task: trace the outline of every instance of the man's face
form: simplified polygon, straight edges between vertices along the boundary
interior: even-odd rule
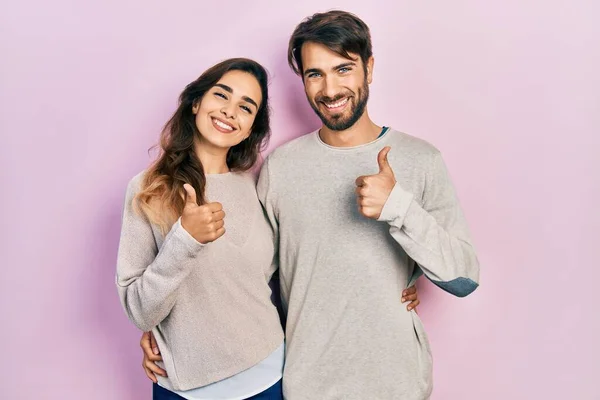
[[[327,128],[336,131],[346,130],[355,124],[363,114],[366,106],[369,94],[369,85],[372,80],[373,57],[368,60],[366,74],[360,55],[350,54],[355,60],[345,58],[332,51],[324,45],[312,42],[307,42],[302,46],[301,53],[304,71],[303,78],[306,95],[311,106]]]

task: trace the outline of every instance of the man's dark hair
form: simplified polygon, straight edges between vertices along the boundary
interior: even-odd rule
[[[343,57],[354,60],[349,53],[358,54],[362,60],[366,72],[366,63],[372,55],[372,45],[369,27],[353,13],[337,10],[327,12],[315,14],[307,18],[298,25],[290,38],[288,50],[288,62],[293,71],[298,75],[303,76],[303,65],[301,55],[301,50],[304,43],[312,42],[321,44]]]

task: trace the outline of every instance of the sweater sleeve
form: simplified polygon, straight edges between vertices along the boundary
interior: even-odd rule
[[[175,303],[178,288],[196,264],[196,258],[203,246],[192,237],[182,226],[180,219],[176,222],[165,238],[163,245],[158,249],[149,220],[135,211],[133,207],[133,200],[137,190],[134,178],[128,185],[122,221],[122,227],[117,260],[116,282],[121,302],[130,320],[142,331],[149,331],[167,317]]]
[[[267,218],[271,226],[273,233],[274,255],[271,267],[271,271],[275,272],[276,284],[280,284],[282,282],[279,277],[279,224],[275,207],[276,197],[271,184],[271,178],[269,168],[269,158],[267,158],[263,164],[259,176],[257,184],[257,194]],[[285,315],[288,307],[283,303],[283,299],[280,295],[281,304],[277,304],[280,315]]]
[[[422,207],[415,201],[413,194],[405,190],[397,182],[384,206],[379,219],[388,223],[391,236],[399,243],[406,252],[418,265],[426,277],[442,289],[459,297],[467,296],[479,286],[479,263],[473,246],[470,239],[467,224],[440,153],[435,151],[426,179]]]

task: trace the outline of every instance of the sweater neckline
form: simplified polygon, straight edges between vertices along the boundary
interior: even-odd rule
[[[319,130],[313,132],[313,136],[317,142],[320,146],[330,150],[341,152],[349,152],[358,151],[370,148],[376,146],[382,142],[389,134],[392,129],[390,127],[384,126],[381,134],[377,138],[370,142],[355,146],[347,147],[339,147],[330,145],[326,143],[321,139],[319,134]]]

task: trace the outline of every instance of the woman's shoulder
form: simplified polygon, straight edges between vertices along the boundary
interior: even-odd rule
[[[146,175],[147,170],[143,170],[135,175],[129,180],[127,184],[126,191],[127,196],[132,198],[136,195],[141,191],[144,179]]]
[[[241,184],[246,185],[250,185],[255,186],[256,184],[257,179],[256,174],[251,171],[233,171],[230,173],[231,179],[231,181]]]

